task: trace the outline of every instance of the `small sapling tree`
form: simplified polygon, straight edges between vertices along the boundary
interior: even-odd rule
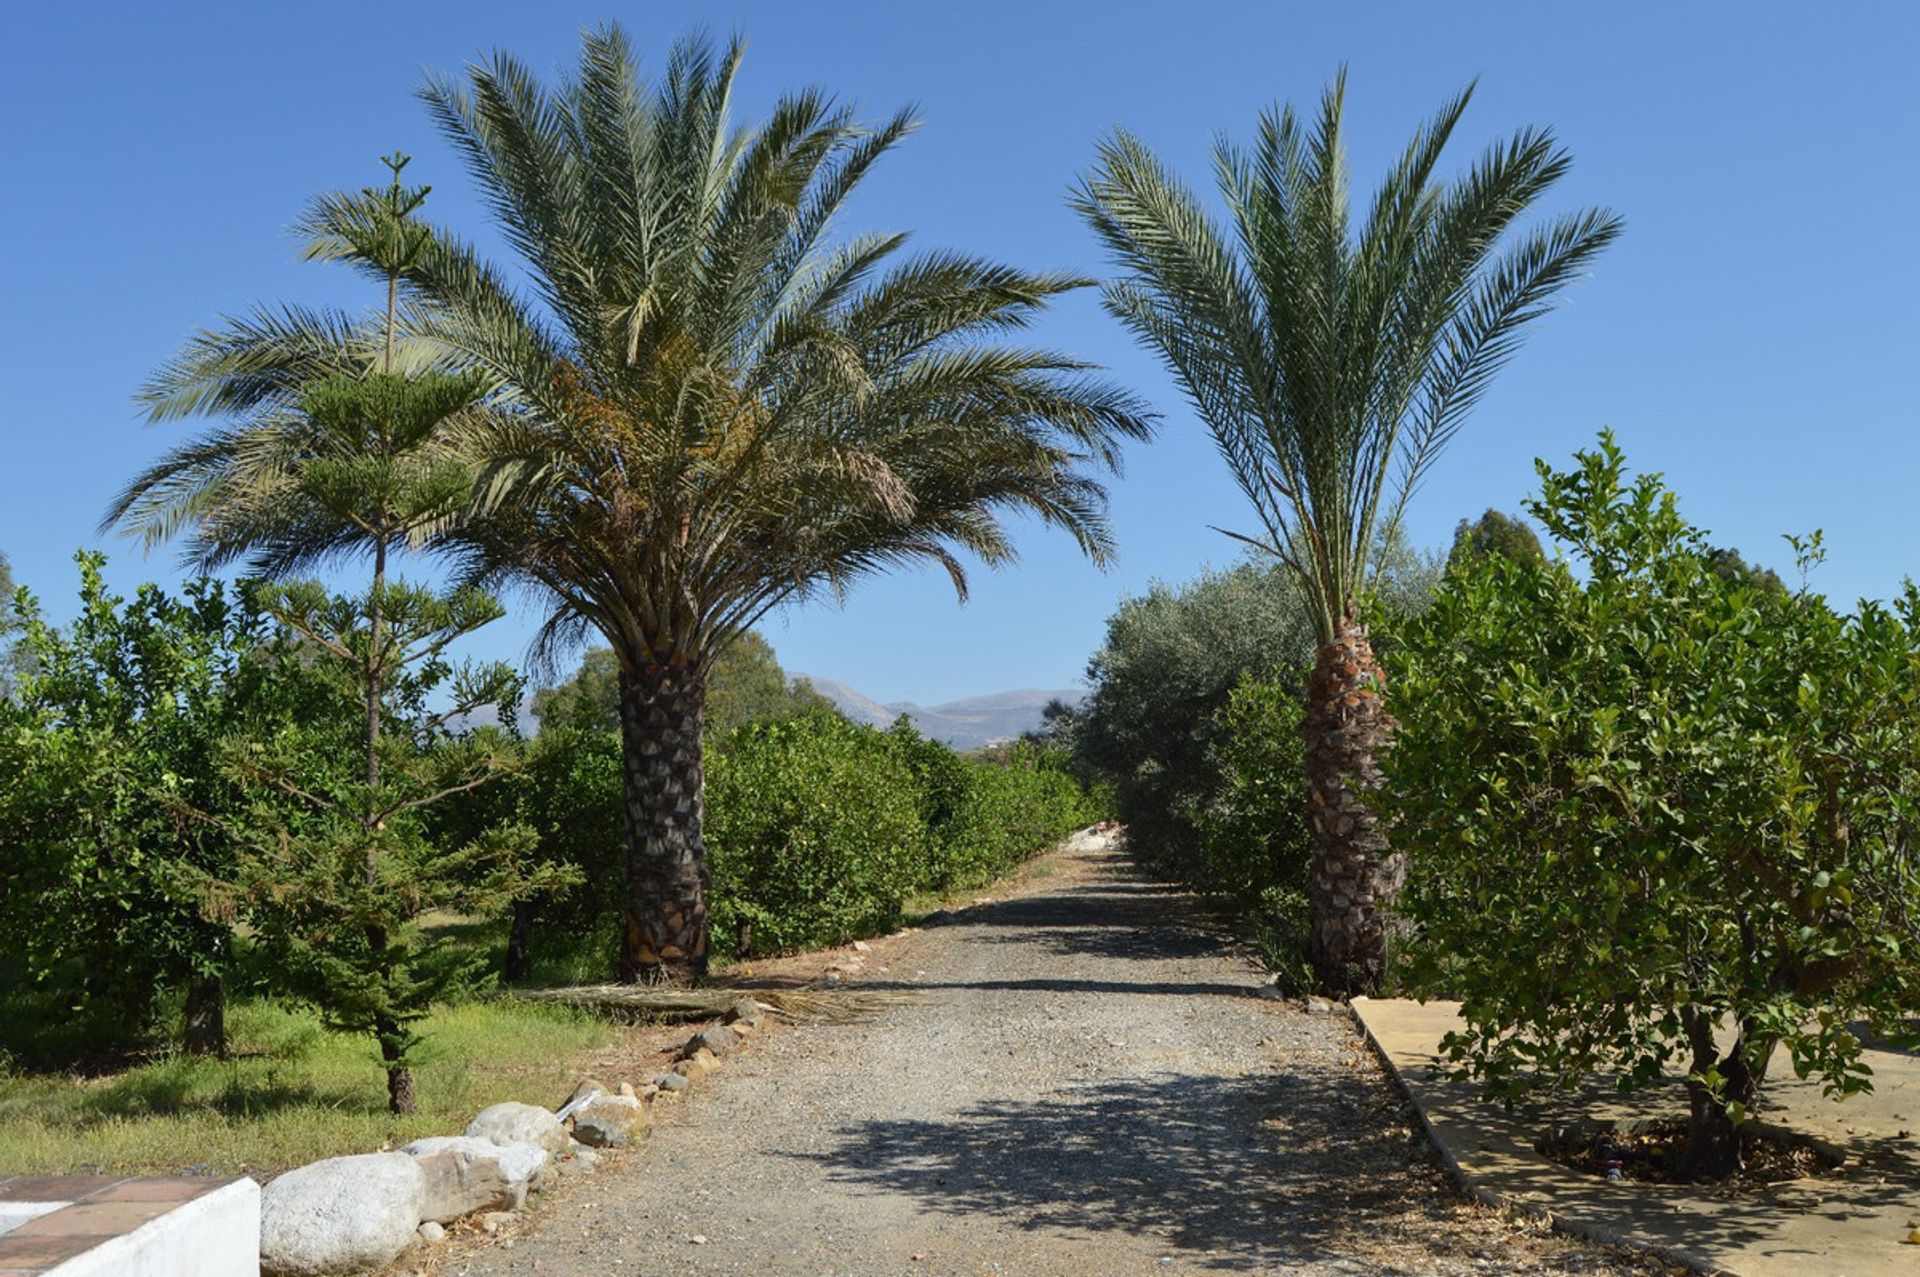
[[[443,595],[405,583],[384,582],[355,597],[332,596],[312,582],[265,589],[265,603],[303,643],[309,668],[331,687],[342,710],[372,706],[380,724],[367,753],[360,723],[342,731],[342,715],[290,726],[271,738],[230,741],[228,766],[257,796],[246,821],[238,880],[256,923],[294,988],[313,1000],[331,1027],[375,1037],[387,1072],[390,1111],[402,1115],[416,1110],[411,1066],[421,1038],[415,1027],[436,1000],[479,981],[485,956],[458,957],[435,943],[420,921],[436,909],[488,914],[519,897],[560,885],[554,869],[526,870],[534,835],[522,825],[499,823],[458,844],[433,839],[423,820],[429,807],[488,783],[514,761],[511,741],[497,728],[459,729],[477,709],[514,704],[519,684],[506,665],[455,667],[445,656],[450,644],[501,614],[494,600],[472,589]]]
[[[1404,907],[1415,928],[1410,977],[1425,994],[1460,998],[1465,1027],[1445,1038],[1444,1060],[1503,1097],[1610,1073],[1629,1086],[1653,1084],[1677,1061],[1684,1073],[1691,1117],[1675,1171],[1680,1179],[1720,1178],[1740,1167],[1740,1134],[1776,1055],[1838,1097],[1871,1087],[1858,1024],[1897,1037],[1920,984],[1916,842],[1920,826],[1920,596],[1911,584],[1890,607],[1868,602],[1843,616],[1805,587],[1793,594],[1725,570],[1655,475],[1626,482],[1621,452],[1607,435],[1567,473],[1540,466],[1543,490],[1528,512],[1579,565],[1494,555],[1458,561],[1396,658],[1399,725],[1384,801],[1415,871]],[[1797,544],[1804,567],[1819,557],[1818,537]]]

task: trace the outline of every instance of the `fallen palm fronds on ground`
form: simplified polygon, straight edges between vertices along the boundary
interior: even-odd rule
[[[868,989],[810,989],[717,987],[690,990],[653,988],[639,985],[607,984],[515,992],[516,998],[661,1019],[702,1019],[718,1017],[740,1001],[751,999],[785,1021],[840,1024],[864,1021],[886,1008],[915,1000],[919,995],[913,991]]]

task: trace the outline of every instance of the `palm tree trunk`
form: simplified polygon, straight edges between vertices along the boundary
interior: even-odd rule
[[[1384,706],[1384,679],[1363,629],[1348,615],[1336,621],[1333,640],[1320,647],[1308,687],[1304,723],[1306,783],[1314,843],[1310,895],[1312,917],[1311,960],[1319,983],[1330,992],[1348,994],[1377,991],[1385,970],[1386,911],[1404,881],[1405,857],[1394,853],[1363,795],[1380,784],[1378,755],[1389,743],[1394,725]]]
[[[703,978],[707,971],[709,924],[705,897],[709,879],[702,838],[704,780],[701,731],[705,689],[703,676],[684,667],[647,666],[621,670],[619,706],[623,749],[622,775],[628,833],[626,918],[619,963],[621,982],[690,984]]]

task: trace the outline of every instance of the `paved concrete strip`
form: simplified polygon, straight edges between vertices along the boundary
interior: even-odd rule
[[[1534,1151],[1541,1135],[1579,1119],[1625,1122],[1684,1115],[1684,1100],[1676,1088],[1630,1096],[1598,1091],[1546,1100],[1509,1111],[1481,1098],[1473,1086],[1436,1077],[1429,1068],[1442,1036],[1461,1024],[1455,1003],[1356,999],[1355,1019],[1411,1097],[1442,1156],[1468,1191],[1490,1204],[1517,1206],[1549,1214],[1559,1227],[1596,1240],[1639,1245],[1704,1270],[1748,1277],[1910,1277],[1920,1270],[1920,1246],[1903,1244],[1911,1222],[1920,1223],[1920,1092],[1920,1062],[1903,1053],[1871,1051],[1876,1091],[1838,1104],[1823,1098],[1817,1084],[1789,1079],[1768,1085],[1762,1120],[1839,1145],[1847,1153],[1847,1167],[1838,1175],[1777,1185],[1765,1191],[1718,1194],[1713,1190],[1616,1183],[1566,1170]]]

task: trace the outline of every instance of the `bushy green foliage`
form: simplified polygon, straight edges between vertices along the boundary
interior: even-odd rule
[[[836,713],[832,701],[814,690],[807,679],[789,677],[779,664],[772,646],[757,633],[749,632],[736,638],[716,659],[707,677],[705,724],[708,736],[718,738],[747,723],[783,720],[814,713]],[[544,730],[560,726],[613,733],[618,733],[618,662],[610,647],[592,647],[584,654],[579,669],[563,683],[540,688],[532,697],[530,709]]]
[[[910,896],[979,885],[1011,869],[1096,817],[1084,788],[1065,771],[1063,755],[1032,744],[1017,744],[995,763],[965,758],[900,721],[885,733],[835,716],[814,716],[740,728],[722,741],[709,760],[707,802],[716,940],[723,952],[734,957],[836,943],[893,926]]]
[[[1315,654],[1309,610],[1293,579],[1278,567],[1255,560],[1173,587],[1157,584],[1144,596],[1126,599],[1108,622],[1106,641],[1088,665],[1092,694],[1081,707],[1051,710],[1042,737],[1071,747],[1074,770],[1086,787],[1110,788],[1112,812],[1126,825],[1130,851],[1150,868],[1214,896],[1243,919],[1270,967],[1291,979],[1304,938],[1305,874],[1310,854],[1300,722],[1305,673]],[[1439,560],[1395,540],[1379,547],[1368,615],[1376,650],[1390,652],[1405,621],[1425,607],[1443,570]]]
[[[31,595],[21,592],[14,612],[27,665],[16,699],[0,700],[0,982],[23,994],[36,985],[67,1012],[75,1043],[93,1034],[122,1043],[139,1039],[164,999],[197,982],[215,992],[233,954],[234,904],[203,887],[207,879],[231,876],[241,850],[229,821],[246,804],[246,793],[213,763],[223,741],[234,734],[257,734],[317,711],[312,687],[250,592],[196,580],[178,597],[148,584],[130,600],[112,594],[103,583],[103,556],[81,554],[80,614],[64,631],[47,625]],[[216,1006],[212,1041],[197,1045],[219,1048]]]
[[[1246,674],[1233,689],[1224,708],[1216,715],[1217,739],[1213,757],[1220,783],[1196,815],[1207,889],[1225,897],[1246,914],[1265,961],[1292,984],[1303,988],[1309,980],[1303,964],[1308,924],[1307,885],[1311,850],[1304,791],[1303,704],[1292,681]]]
[[[929,839],[908,762],[884,733],[836,717],[821,716],[738,728],[710,758],[707,773],[707,838],[713,877],[711,900],[716,949],[738,955],[834,943],[886,928],[898,918],[903,901],[919,887]]]
[[[1841,616],[1817,594],[1770,589],[1743,573],[1726,573],[1655,475],[1627,484],[1620,450],[1605,436],[1566,473],[1541,465],[1542,494],[1529,510],[1584,570],[1584,579],[1560,564],[1493,556],[1456,569],[1399,654],[1393,694],[1400,727],[1386,786],[1396,842],[1412,859],[1405,909],[1418,929],[1413,978],[1425,992],[1460,997],[1467,1028],[1446,1039],[1445,1058],[1504,1095],[1607,1071],[1644,1084],[1678,1058],[1693,1090],[1694,1122],[1686,1163],[1700,1176],[1726,1171],[1730,1127],[1746,1114],[1775,1048],[1837,1095],[1868,1086],[1857,1022],[1894,1034],[1920,993],[1920,861],[1920,596],[1911,585],[1891,607],[1868,602]],[[1733,1044],[1722,1056],[1713,1041],[1717,1022]]]
[[[1281,678],[1305,667],[1313,657],[1313,634],[1307,609],[1290,577],[1277,567],[1246,563],[1224,572],[1209,572],[1179,587],[1156,585],[1144,595],[1124,600],[1108,623],[1106,640],[1088,664],[1092,694],[1079,713],[1073,737],[1081,760],[1114,786],[1116,814],[1126,825],[1133,853],[1156,870],[1194,883],[1206,879],[1206,865],[1197,818],[1222,787],[1217,758],[1222,712],[1241,677]]]
[[[1544,559],[1544,551],[1534,530],[1522,520],[1490,508],[1474,522],[1463,519],[1457,525],[1448,563],[1481,558],[1494,554],[1525,561],[1538,561]]]
[[[950,821],[933,829],[933,853],[925,885],[942,892],[982,884],[1005,873],[1074,829],[1094,821],[1099,815],[1085,789],[1068,773],[1064,756],[1029,742],[1019,742],[998,762],[963,760],[964,784]]]

